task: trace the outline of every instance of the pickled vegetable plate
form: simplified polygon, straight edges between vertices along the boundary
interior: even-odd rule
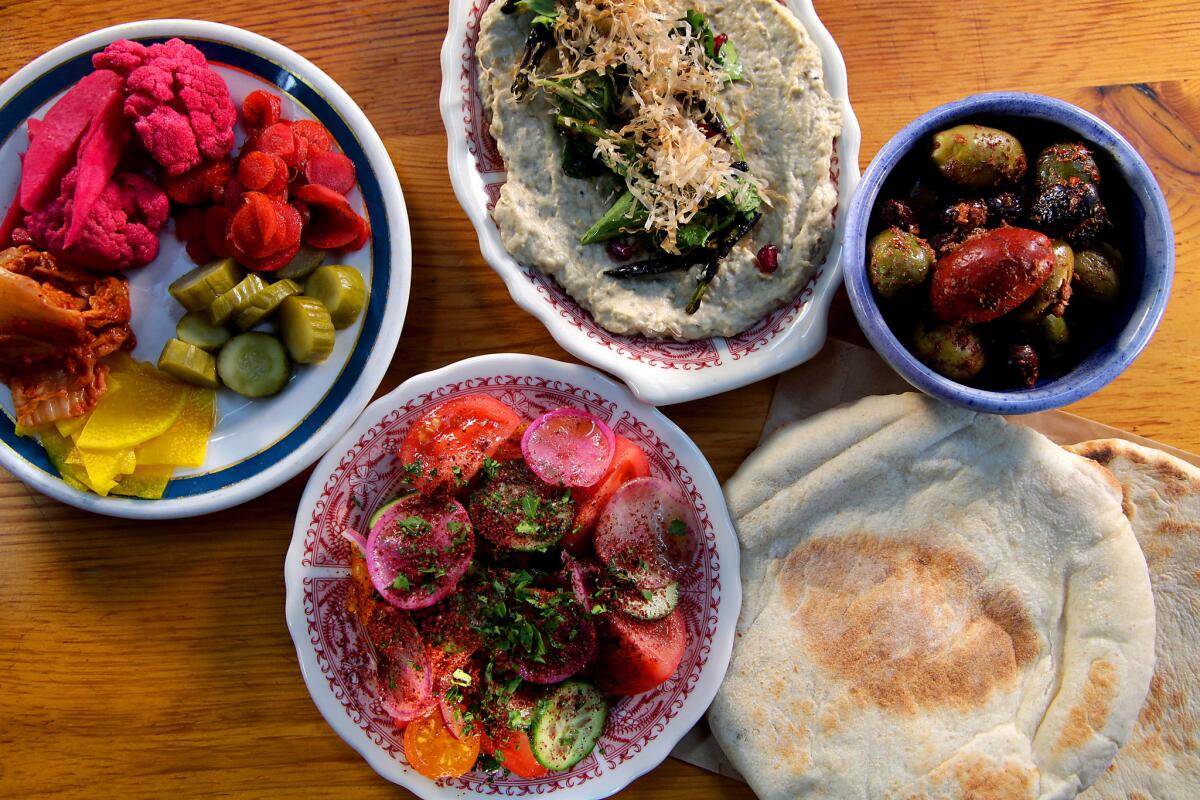
[[[334,352],[324,363],[295,370],[288,385],[274,398],[250,400],[223,389],[219,394],[217,422],[203,467],[180,471],[160,501],[94,497],[66,486],[36,440],[15,436],[9,392],[0,390],[0,463],[29,485],[68,504],[96,512],[132,518],[171,518],[193,516],[237,505],[271,490],[315,461],[361,412],[378,386],[397,345],[407,305],[411,267],[409,228],[402,192],[384,145],[362,112],[338,85],[307,60],[269,39],[226,25],[192,20],[152,20],[105,28],[62,45],[31,62],[0,87],[0,195],[11,198],[20,178],[19,154],[28,148],[25,119],[39,117],[70,86],[91,70],[90,56],[119,38],[151,43],[177,36],[200,49],[225,81],[236,106],[256,88],[280,95],[286,119],[315,119],[331,132],[339,148],[355,163],[359,185],[347,196],[353,209],[371,222],[372,239],[363,249],[338,255],[335,259],[361,271],[371,296],[362,318],[338,334]],[[195,266],[174,234],[173,218],[160,236],[160,253],[152,263],[128,273],[137,346],[132,355],[141,361],[156,362],[183,312],[166,291],[171,282]],[[245,133],[239,121],[235,153]]]
[[[660,763],[705,711],[725,673],[740,605],[737,540],[717,480],[696,446],[661,413],[637,400],[628,390],[591,369],[530,356],[505,354],[471,359],[412,379],[372,406],[319,464],[304,493],[285,565],[287,620],[309,692],[330,725],[384,777],[426,798],[461,797],[465,792],[521,796],[552,793],[569,798],[606,798]],[[453,398],[482,394],[500,400],[528,420],[559,408],[577,408],[596,416],[647,453],[653,475],[670,483],[685,498],[700,534],[695,556],[680,577],[680,605],[688,644],[680,668],[657,689],[615,703],[597,749],[570,770],[535,779],[491,778],[479,772],[436,783],[419,775],[404,755],[403,735],[380,703],[374,655],[359,621],[344,605],[350,585],[351,546],[342,534],[348,528],[361,529],[406,479],[399,452],[410,427],[431,408]]]

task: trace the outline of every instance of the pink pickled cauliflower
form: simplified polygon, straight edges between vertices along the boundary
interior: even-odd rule
[[[134,128],[146,149],[171,177],[179,175],[207,160],[217,160],[226,156],[233,147],[237,113],[224,80],[210,68],[203,54],[196,48],[178,39],[148,46],[127,40],[118,40],[93,57],[93,65],[99,69],[109,69],[126,77],[125,115],[134,120]]]
[[[169,216],[169,199],[161,189],[147,178],[134,173],[117,173],[104,188],[88,215],[78,239],[69,248],[65,246],[73,206],[78,168],[73,168],[62,179],[60,195],[24,220],[24,226],[13,233],[14,243],[28,241],[75,265],[105,272],[142,266],[155,259],[159,248],[158,234]]]

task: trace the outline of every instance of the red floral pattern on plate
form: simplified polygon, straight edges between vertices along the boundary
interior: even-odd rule
[[[356,617],[345,610],[350,549],[342,534],[347,527],[363,528],[370,514],[390,498],[403,477],[395,455],[410,425],[431,405],[467,393],[484,393],[499,399],[530,419],[563,405],[584,409],[608,422],[619,433],[633,440],[649,454],[654,474],[673,483],[688,500],[703,540],[692,563],[681,576],[681,609],[689,635],[684,660],[672,678],[651,693],[621,700],[614,706],[598,750],[570,771],[530,782],[510,776],[498,779],[475,773],[443,783],[447,787],[485,794],[512,796],[538,794],[581,785],[633,758],[668,728],[699,681],[711,654],[722,596],[715,528],[704,497],[670,445],[646,422],[596,392],[564,381],[517,375],[487,375],[445,385],[418,396],[374,423],[340,459],[314,504],[301,555],[302,567],[327,570],[328,576],[307,575],[303,580],[303,605],[309,640],[329,689],[350,720],[378,747],[404,765],[402,735],[378,703],[374,654]]]
[[[724,341],[733,360],[739,360],[758,351],[787,330],[800,315],[813,295],[817,282],[825,273],[826,267],[817,268],[795,300],[770,314],[750,328],[734,337],[714,338],[685,342],[612,334],[598,325],[589,311],[581,307],[556,281],[533,268],[522,266],[523,271],[537,290],[561,317],[592,340],[623,357],[659,369],[692,371],[723,366],[722,354],[716,342]],[[476,168],[485,179],[486,207],[489,213],[495,208],[503,183],[504,163],[495,140],[490,133],[490,119],[482,103],[478,89],[478,68],[475,54],[482,16],[495,0],[477,0],[472,6],[467,22],[467,33],[462,52],[461,88],[463,98],[462,109],[469,150],[475,157]],[[840,172],[835,138],[831,175],[835,185],[839,184]]]

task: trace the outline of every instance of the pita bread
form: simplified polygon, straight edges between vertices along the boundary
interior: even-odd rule
[[[1121,505],[1121,489],[1107,471],[1056,446],[1039,434],[993,417],[955,409],[915,394],[868,398],[781,429],[747,460],[725,488],[742,543],[743,606],[732,662],[708,717],[715,737],[760,798],[1020,800],[1073,797],[1101,774],[1129,734],[1147,691],[1153,667],[1154,611],[1146,565]]]
[[[1120,440],[1099,440],[1067,448],[1106,466],[1122,485],[1127,514],[1147,560],[1156,607],[1156,664],[1149,694],[1130,737],[1107,772],[1083,796],[1089,800],[1191,800],[1200,798],[1200,573],[1200,469],[1162,452]]]

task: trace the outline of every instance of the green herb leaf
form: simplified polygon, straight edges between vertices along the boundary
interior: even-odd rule
[[[400,573],[394,580],[391,585],[391,588],[400,591],[408,591],[410,588],[410,583],[408,578],[404,575]]]

